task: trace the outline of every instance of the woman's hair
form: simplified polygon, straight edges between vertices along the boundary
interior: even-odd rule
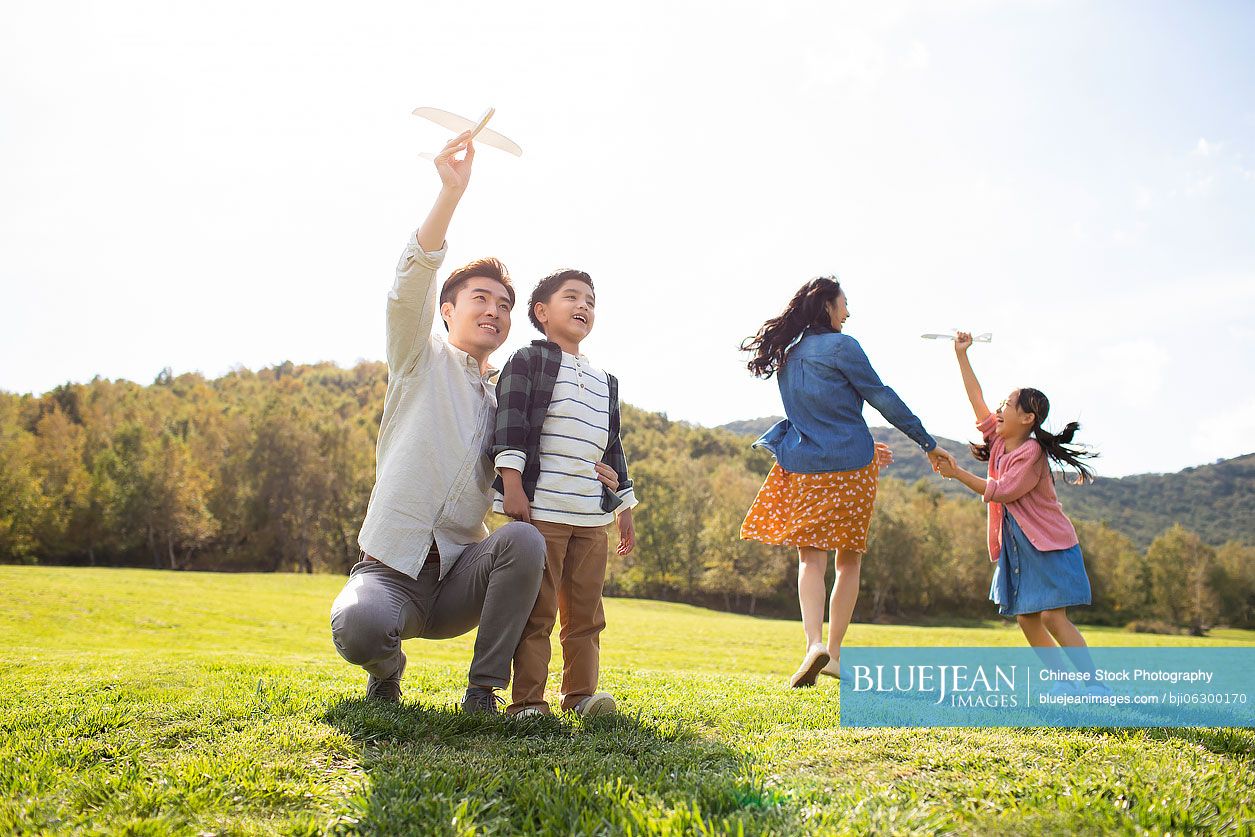
[[[826,307],[842,292],[836,277],[818,277],[808,282],[797,291],[781,315],[766,321],[754,337],[743,340],[740,350],[754,353],[746,365],[755,377],[769,378],[782,366],[790,349],[806,328],[816,326],[831,332],[831,318]]]
[[[1031,434],[1038,442],[1049,460],[1074,468],[1078,475],[1077,484],[1094,481],[1093,471],[1081,460],[1095,457],[1099,454],[1080,447],[1070,446],[1080,426],[1076,421],[1069,422],[1059,434],[1052,434],[1045,430],[1043,425],[1049,413],[1050,405],[1048,398],[1039,390],[1032,388],[1021,388],[1018,392],[1016,405],[1020,410],[1034,414],[1034,422]],[[987,444],[973,444],[969,446],[974,457],[980,461],[989,461],[991,447]]]

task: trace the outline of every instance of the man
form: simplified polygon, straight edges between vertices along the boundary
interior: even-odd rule
[[[489,536],[483,522],[491,502],[493,469],[489,453],[496,405],[493,370],[487,359],[507,338],[515,294],[504,266],[495,259],[480,259],[450,274],[437,296],[435,274],[446,252],[445,233],[469,181],[474,155],[468,131],[451,140],[434,161],[443,186],[429,214],[403,252],[387,305],[387,357],[389,377],[377,448],[376,481],[358,541],[364,554],[331,608],[332,637],[340,656],[368,671],[367,697],[399,703],[406,660],[400,640],[418,637],[436,639],[454,637],[480,626],[461,707],[467,712],[498,712],[501,700],[493,691],[507,685],[514,650],[537,596],[545,561],[545,541],[531,524],[511,522]],[[433,332],[437,306],[448,337]],[[604,465],[598,477],[615,488],[618,482]]]

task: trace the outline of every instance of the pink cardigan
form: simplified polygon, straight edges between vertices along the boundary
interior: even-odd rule
[[[1074,527],[1064,513],[1057,497],[1047,459],[1039,443],[1031,438],[1008,454],[1004,440],[995,433],[996,418],[991,414],[976,424],[990,448],[987,484],[983,497],[989,508],[988,543],[991,561],[998,561],[1001,546],[1004,505],[1013,516],[1033,546],[1042,551],[1066,549],[1079,544]]]

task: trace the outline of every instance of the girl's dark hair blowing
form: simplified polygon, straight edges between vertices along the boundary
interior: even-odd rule
[[[818,277],[808,282],[797,291],[781,315],[766,321],[754,337],[745,339],[740,346],[742,351],[753,352],[753,357],[747,362],[747,368],[755,377],[770,378],[783,365],[789,350],[807,327],[814,326],[831,332],[831,319],[826,307],[842,292],[836,277]]]
[[[1081,460],[1095,457],[1099,454],[1080,447],[1070,446],[1080,426],[1076,421],[1069,422],[1059,434],[1051,434],[1042,427],[1050,411],[1050,401],[1041,391],[1033,388],[1020,388],[1016,405],[1020,410],[1034,414],[1034,422],[1031,434],[1039,443],[1049,460],[1074,468],[1078,475],[1077,484],[1094,481],[1093,471]],[[987,444],[973,444],[969,446],[974,457],[980,461],[989,461],[991,447]]]

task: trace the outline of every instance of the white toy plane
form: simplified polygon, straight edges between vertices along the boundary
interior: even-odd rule
[[[957,337],[958,330],[956,329],[946,333],[927,333],[920,336],[925,339],[944,340],[949,340],[954,341]],[[992,340],[992,333],[988,332],[973,336],[973,342],[982,343],[990,343]]]
[[[477,122],[437,108],[429,107],[418,107],[412,113],[458,133],[468,130],[472,130],[471,139],[478,138],[479,142],[517,156],[522,156],[522,149],[518,144],[501,134],[485,127],[495,113],[495,108],[489,107]],[[422,152],[419,156],[432,160],[436,155],[430,152]]]

